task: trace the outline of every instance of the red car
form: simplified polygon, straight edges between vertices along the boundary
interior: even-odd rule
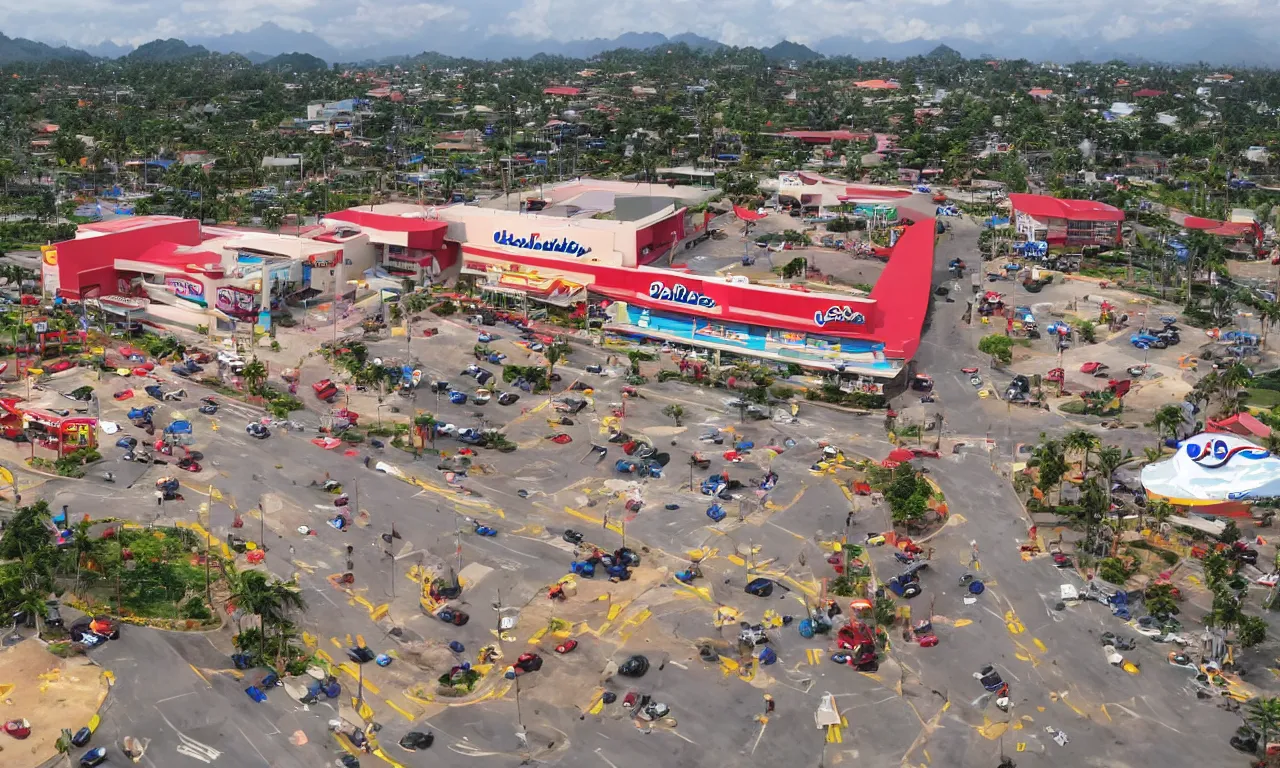
[[[58,373],[68,370],[75,366],[70,360],[62,359],[51,363],[45,366],[44,369],[47,373]]]
[[[312,386],[317,398],[323,401],[331,402],[337,397],[338,391],[337,387],[329,378],[314,382]]]
[[[913,447],[909,449],[915,458],[940,458],[940,455],[938,451],[929,449],[925,449],[918,447]]]
[[[555,646],[556,653],[561,654],[566,654],[571,652],[578,647],[579,642],[575,639],[569,639]]]

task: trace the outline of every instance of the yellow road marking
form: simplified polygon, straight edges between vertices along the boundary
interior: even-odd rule
[[[959,628],[971,625],[973,623],[972,620],[966,619],[958,619],[953,623],[953,627]]]
[[[407,720],[412,723],[415,719],[415,717],[389,699],[385,699],[384,702],[395,711],[401,715]]]
[[[317,648],[316,652],[316,656],[320,658],[327,663],[332,664],[333,660],[331,656],[327,652],[322,649]]]
[[[806,649],[806,654],[807,660],[810,665],[818,665],[821,661],[824,653],[824,649],[818,648],[813,648],[809,649]]]
[[[1037,638],[1033,638],[1033,644],[1042,652],[1047,652],[1047,647],[1043,642]]]
[[[189,664],[190,669],[205,683],[207,687],[211,688],[212,686],[206,676],[198,669],[193,665]]]
[[[362,635],[358,634],[356,636],[356,646],[361,648],[366,647],[365,641]]]
[[[827,727],[826,739],[827,743],[842,743],[843,741],[841,729],[841,726],[837,725],[831,725]]]
[[[377,621],[386,616],[389,611],[389,604],[384,603],[376,607],[371,611],[370,616],[371,620]]]

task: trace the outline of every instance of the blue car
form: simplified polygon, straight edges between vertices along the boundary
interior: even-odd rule
[[[1131,335],[1130,342],[1137,348],[1146,350],[1152,348],[1163,349],[1167,347],[1167,343],[1156,335],[1144,332],[1138,332]]]
[[[460,391],[454,390],[449,393],[449,400],[452,404],[461,405],[466,403],[468,398],[467,394]]]

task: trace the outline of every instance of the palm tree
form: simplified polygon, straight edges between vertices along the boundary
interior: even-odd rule
[[[245,366],[242,371],[241,375],[249,392],[255,394],[260,393],[267,379],[268,375],[266,367],[255,355]]]
[[[1280,697],[1274,697],[1262,698],[1258,697],[1250,700],[1247,705],[1247,720],[1259,733],[1258,743],[1264,747],[1269,743],[1271,734],[1280,731]]]
[[[1222,392],[1222,401],[1224,409],[1230,415],[1238,410],[1239,398],[1239,390],[1252,379],[1248,368],[1242,364],[1236,363],[1228,368],[1221,374]]]
[[[1157,434],[1157,447],[1162,444],[1161,438],[1167,434],[1171,439],[1178,440],[1179,432],[1184,422],[1184,415],[1181,409],[1177,405],[1169,404],[1158,409],[1153,418],[1152,425]]]
[[[665,415],[673,419],[676,427],[680,427],[682,423],[682,419],[684,414],[684,407],[678,404],[672,404],[665,407],[662,412]]]
[[[1067,470],[1062,444],[1058,440],[1047,439],[1042,432],[1042,440],[1033,451],[1032,461],[1039,470],[1039,477],[1037,486],[1046,497],[1055,488],[1060,486],[1062,476]]]
[[[1093,434],[1083,429],[1075,429],[1066,435],[1062,441],[1063,448],[1067,451],[1076,451],[1083,454],[1081,465],[1081,474],[1082,480],[1087,476],[1090,463],[1090,452],[1099,446],[1099,439]]]
[[[547,375],[548,389],[548,398],[550,401],[552,394],[552,376],[555,366],[568,352],[568,345],[561,342],[556,342],[547,346],[544,351],[544,356],[548,365]]]
[[[1133,458],[1133,454],[1127,450],[1122,452],[1117,446],[1105,446],[1100,449],[1094,466],[1098,469],[1099,473],[1105,481],[1106,485],[1108,508],[1110,508],[1112,499],[1111,492],[1114,472],[1121,466]]]

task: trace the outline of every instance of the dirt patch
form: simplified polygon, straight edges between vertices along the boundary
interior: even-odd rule
[[[0,734],[0,747],[4,748],[0,761],[7,768],[36,767],[56,754],[55,743],[64,727],[74,731],[87,725],[96,712],[106,692],[100,669],[83,657],[64,660],[49,653],[34,640],[27,640],[11,648],[0,651],[0,691],[12,686],[0,701],[0,718],[7,720],[24,718],[29,721],[32,733],[26,740],[18,741]]]

